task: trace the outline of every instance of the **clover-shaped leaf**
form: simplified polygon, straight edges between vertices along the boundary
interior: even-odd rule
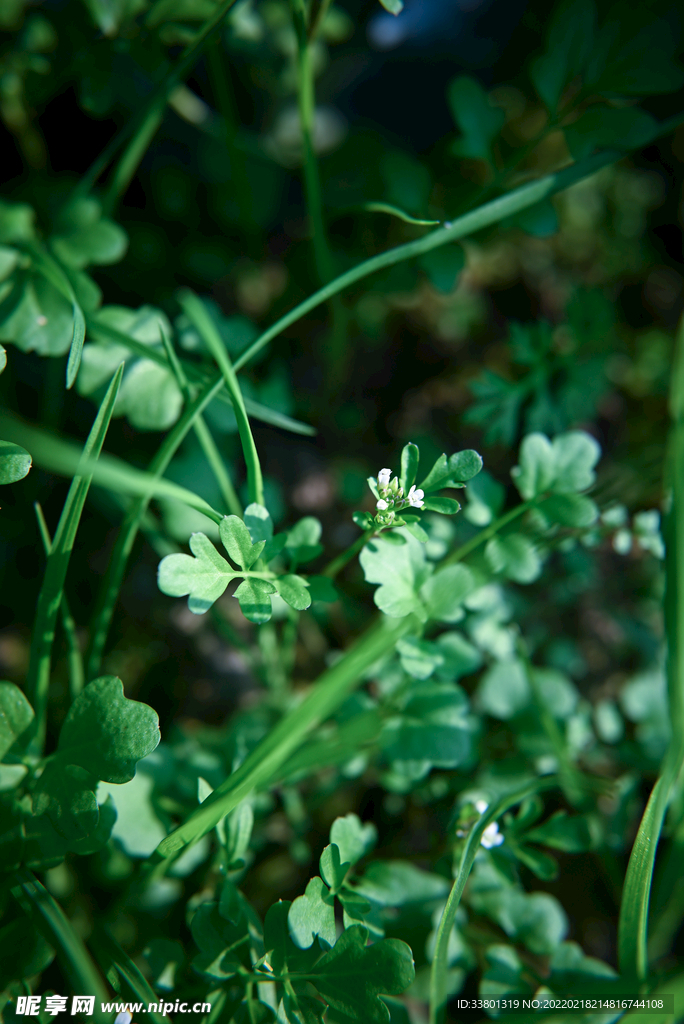
[[[415,973],[412,954],[407,944],[397,939],[384,939],[370,946],[367,945],[368,930],[360,925],[354,925],[342,933],[335,946],[318,961],[311,972],[313,982],[320,994],[333,1009],[345,1014],[348,1019],[366,1024],[389,1024],[389,1012],[379,994],[401,994],[414,981]]]
[[[224,518],[219,525],[219,532],[221,540],[232,560],[244,570],[249,570],[262,553],[266,540],[261,540],[253,545],[247,525],[237,516],[231,515]]]
[[[309,881],[304,895],[294,900],[288,912],[288,923],[291,936],[296,945],[303,949],[309,949],[317,935],[330,947],[334,946],[336,935],[334,905],[334,900],[329,890],[320,877],[316,876]]]
[[[270,595],[276,593],[277,589],[270,581],[256,578],[249,577],[244,579],[236,589],[234,595],[239,602],[243,615],[249,620],[257,624],[261,624],[271,619],[272,609]]]
[[[71,705],[61,731],[56,756],[48,764],[40,779],[34,798],[34,812],[39,815],[46,814],[59,834],[70,840],[85,838],[97,828],[99,813],[94,791],[99,781],[118,784],[126,783],[135,776],[136,763],[154,750],[160,738],[157,714],[148,706],[124,697],[122,681],[114,676],[100,678],[88,684]]]
[[[0,761],[5,756],[15,743],[29,727],[34,717],[33,709],[23,693],[13,682],[0,682]]]
[[[18,481],[27,476],[32,464],[32,457],[23,447],[8,441],[0,441],[0,484],[10,484]]]
[[[165,556],[159,565],[158,584],[161,591],[169,596],[177,597],[189,595],[188,609],[195,614],[204,614],[224,592],[230,580],[239,575],[219,553],[205,534],[197,532],[191,535],[189,545],[194,557],[184,554],[173,554]]]
[[[533,433],[526,436],[521,445],[518,465],[512,469],[511,474],[523,499],[529,500],[549,491],[555,494],[572,494],[585,490],[592,485],[595,479],[594,467],[601,453],[598,443],[587,433],[580,431],[573,431],[557,436],[552,442],[542,433]]]
[[[336,845],[342,862],[347,862],[352,866],[373,848],[377,840],[377,830],[372,823],[363,824],[356,814],[350,813],[345,816],[335,819],[331,828],[330,835],[331,844]]]

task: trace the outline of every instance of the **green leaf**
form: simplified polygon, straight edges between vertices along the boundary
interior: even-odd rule
[[[467,719],[469,708],[467,696],[459,687],[441,683],[432,683],[421,686],[405,705],[401,719],[390,720],[383,734],[383,749],[386,757],[391,761],[425,761],[440,767],[454,767],[463,762],[471,751],[470,729]]]
[[[533,433],[526,436],[521,445],[518,465],[511,470],[511,474],[522,497],[527,501],[550,490],[557,494],[569,494],[585,490],[594,484],[595,477],[594,467],[601,453],[598,443],[589,435],[581,431],[572,431],[556,437],[552,443],[544,434]]]
[[[32,457],[22,446],[6,441],[0,440],[0,485],[14,483],[26,477],[31,468],[32,462]]]
[[[257,544],[263,541],[267,543],[273,538],[273,523],[270,515],[267,509],[263,506],[256,503],[252,503],[245,508],[244,517],[244,523],[248,530],[252,543]]]
[[[22,203],[9,202],[5,200],[0,200],[0,243],[9,243],[29,241],[35,237],[35,230],[34,226],[35,214],[33,210],[29,205]]]
[[[410,636],[400,639],[397,643],[396,648],[399,655],[403,669],[412,677],[418,679],[428,679],[435,670],[444,664],[444,656],[435,643]]]
[[[564,130],[567,145],[574,159],[579,160],[586,158],[597,148],[614,148],[627,150],[638,149],[648,144],[657,134],[658,128],[657,123],[648,113],[637,107],[622,107],[592,106]]]
[[[413,903],[422,905],[444,900],[448,894],[450,887],[449,881],[441,876],[427,872],[408,862],[398,861],[374,861],[367,868],[362,877],[355,883],[355,890],[372,902],[386,907],[399,907]]]
[[[369,933],[363,926],[355,925],[343,932],[333,948],[318,961],[312,971],[314,983],[320,994],[333,1009],[344,1013],[349,1020],[365,1024],[389,1024],[389,1013],[379,994],[399,995],[414,981],[415,973],[411,949],[399,939],[384,939],[370,946],[366,945]]]
[[[416,590],[430,573],[421,544],[402,529],[393,532],[407,542],[399,546],[385,538],[372,539],[363,549],[359,559],[367,582],[382,584],[373,596],[376,606],[387,615],[393,617],[402,617],[414,612],[420,616],[425,614]]]
[[[448,459],[445,454],[440,455],[427,476],[420,485],[420,489],[427,492],[434,491],[447,487],[461,487],[467,481],[478,474],[482,467],[482,460],[478,453],[472,450],[466,450],[452,455]]]
[[[456,514],[460,510],[461,506],[457,500],[449,498],[436,496],[429,496],[425,498],[423,506],[426,510],[433,511],[448,515]]]
[[[531,847],[514,843],[508,843],[509,847],[519,861],[525,865],[537,877],[545,881],[554,881],[558,876],[558,863],[553,857]]]
[[[132,426],[141,431],[164,431],[169,429],[177,420],[181,412],[183,401],[182,394],[172,373],[149,359],[139,359],[128,370],[125,376],[116,410],[117,416],[126,416]]]
[[[436,676],[443,680],[456,681],[464,675],[470,674],[480,667],[482,663],[482,655],[479,650],[459,633],[455,631],[451,631],[441,634],[436,641],[436,646],[443,658],[443,664],[436,667]]]
[[[403,0],[380,0],[381,5],[390,13],[397,16],[403,9]]]
[[[365,511],[357,511],[359,510],[353,512],[352,517],[353,522],[360,528],[365,531],[370,529],[373,525],[374,521],[373,516],[369,513]]]
[[[111,221],[102,217],[100,204],[92,198],[80,198],[61,211],[59,222],[60,232],[51,238],[51,246],[60,261],[77,269],[82,269],[90,264],[107,265],[115,263],[122,259],[127,249],[128,241],[124,231]]]
[[[554,114],[566,84],[574,76],[581,73],[590,54],[594,42],[596,13],[593,0],[570,0],[558,7],[551,23],[546,53],[532,64],[531,77],[538,94],[550,112]]]
[[[71,344],[68,357],[66,377],[66,385],[67,389],[71,389],[76,379],[81,363],[84,342],[86,330],[85,318],[82,310],[78,302],[74,301],[72,306],[73,322],[73,331]]]
[[[454,118],[463,136],[452,144],[451,150],[454,155],[464,158],[492,161],[492,144],[505,122],[505,113],[500,109],[493,107],[481,86],[474,78],[463,76],[451,81],[447,91],[447,98]]]
[[[349,207],[345,207],[336,211],[336,216],[342,216],[357,210],[379,213],[385,213],[390,215],[396,217],[406,223],[421,226],[431,226],[439,224],[439,220],[422,219],[412,216],[398,206],[384,202],[370,201]]]
[[[0,760],[2,760],[30,725],[34,717],[34,711],[23,693],[14,683],[2,681],[0,685]]]
[[[189,595],[188,608],[195,614],[204,614],[224,592],[230,581],[239,575],[219,553],[204,533],[193,533],[188,544],[195,557],[183,554],[171,554],[161,560],[158,572],[158,584],[161,591],[169,596],[177,597]]]
[[[59,356],[67,352],[71,345],[74,332],[73,302],[66,298],[54,284],[41,275],[32,275],[26,282],[17,305],[0,325],[0,341],[10,341],[25,352],[33,351],[42,356]]]
[[[492,538],[485,547],[485,556],[488,563],[493,572],[502,574],[519,583],[529,583],[537,579],[540,574],[542,563],[536,548],[530,539],[520,534],[512,534],[505,536],[497,536]]]
[[[135,775],[136,763],[154,750],[160,739],[157,714],[147,705],[124,698],[122,681],[115,677],[103,677],[88,684],[72,704],[61,730],[56,758],[49,762],[39,781],[34,800],[34,811],[38,814],[47,814],[58,833],[71,842],[89,837],[97,828],[99,812],[94,791],[98,781],[120,784],[130,781]]]
[[[401,458],[401,462],[400,485],[406,494],[415,481],[419,462],[419,448],[414,444],[410,442],[402,449]]]
[[[590,526],[597,521],[600,512],[594,501],[585,495],[579,494],[552,494],[541,502],[537,510],[549,524],[557,524],[568,527],[583,528]]]
[[[312,601],[312,597],[307,583],[302,577],[295,575],[285,575],[274,580],[275,587],[282,598],[294,609],[300,611],[309,607]]]
[[[304,895],[296,898],[289,909],[288,920],[290,935],[295,944],[302,949],[309,949],[318,935],[330,947],[334,946],[336,937],[334,901],[330,891],[321,879],[316,876],[309,881]]]
[[[484,712],[495,718],[506,720],[511,718],[529,704],[532,695],[524,666],[518,659],[495,663],[484,675],[478,687],[476,699],[477,706]]]
[[[135,775],[136,763],[154,750],[159,743],[160,737],[157,714],[146,704],[126,698],[121,680],[113,676],[104,676],[88,684],[71,705],[61,730],[58,746],[59,758],[71,764],[78,765],[105,782],[121,784],[130,781]]]
[[[222,543],[233,561],[244,570],[249,570],[261,555],[265,544],[264,539],[253,545],[247,525],[237,516],[231,515],[225,517],[219,525],[219,532]]]
[[[422,254],[419,259],[419,265],[425,272],[432,286],[439,292],[443,294],[448,294],[455,290],[460,275],[465,263],[465,254],[463,248],[459,245],[452,245],[434,249]]]
[[[336,893],[342,885],[351,866],[349,862],[342,862],[339,849],[333,842],[322,851],[319,864],[321,875],[324,880],[330,889]]]
[[[297,522],[288,532],[285,547],[293,560],[298,563],[309,562],[322,553],[323,549],[318,542],[321,536],[322,528],[320,521],[314,517],[308,515]]]
[[[271,619],[272,609],[270,595],[276,592],[276,587],[269,581],[256,578],[245,578],[234,592],[234,597],[238,599],[243,615],[249,620],[257,624],[261,624]]]
[[[546,238],[556,233],[559,227],[558,218],[555,207],[551,201],[547,199],[530,207],[514,216],[506,223],[520,228],[525,232],[533,237]]]
[[[570,817],[565,811],[558,811],[545,822],[526,833],[525,837],[527,841],[539,843],[564,852],[573,853],[585,852],[593,847],[593,842],[588,820],[582,816],[576,816]]]
[[[475,581],[469,569],[462,565],[453,565],[440,571],[426,581],[420,589],[420,594],[424,601],[430,617],[445,622],[454,622],[462,618],[463,613],[462,606],[465,599],[475,587]]]
[[[331,828],[330,837],[330,842],[337,846],[341,860],[353,866],[374,847],[377,840],[377,830],[372,823],[363,824],[356,814],[350,813],[345,816],[336,818]]]

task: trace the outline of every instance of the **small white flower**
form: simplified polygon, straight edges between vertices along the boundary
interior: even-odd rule
[[[379,499],[376,504],[376,509],[385,511],[388,507],[388,502],[383,499]]]
[[[385,488],[389,485],[391,476],[391,469],[384,468],[379,471],[378,477],[378,486],[381,488]]]
[[[422,507],[424,498],[424,491],[416,488],[413,484],[409,491],[407,498],[410,506],[420,508]]]
[[[481,845],[488,849],[501,845],[504,841],[504,836],[499,832],[497,823],[493,822],[485,829],[481,839]]]
[[[488,849],[501,845],[504,841],[504,836],[500,833],[496,822],[492,822],[484,831],[481,840],[481,845]],[[479,814],[483,815],[488,808],[487,802],[483,800],[479,800],[475,802],[475,807]]]

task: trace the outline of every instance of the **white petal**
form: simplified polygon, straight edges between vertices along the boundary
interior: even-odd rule
[[[386,510],[388,507],[388,502],[383,499],[379,499],[376,504],[376,508],[380,510]]]

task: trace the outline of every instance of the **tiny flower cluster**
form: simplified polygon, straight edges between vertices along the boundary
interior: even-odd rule
[[[384,468],[379,471],[377,479],[377,486],[378,498],[376,504],[377,513],[376,520],[380,525],[389,526],[395,524],[396,514],[410,507],[419,509],[423,508],[424,492],[414,484],[410,488],[406,497],[397,477],[392,478],[392,469]]]
[[[480,841],[481,845],[487,849],[499,846],[504,842],[504,837],[499,831],[497,822],[492,822],[484,830]],[[485,800],[477,800],[474,805],[476,812],[482,817],[487,810],[489,805]],[[468,828],[463,828],[456,831],[457,838],[465,838],[473,824],[469,824]]]

